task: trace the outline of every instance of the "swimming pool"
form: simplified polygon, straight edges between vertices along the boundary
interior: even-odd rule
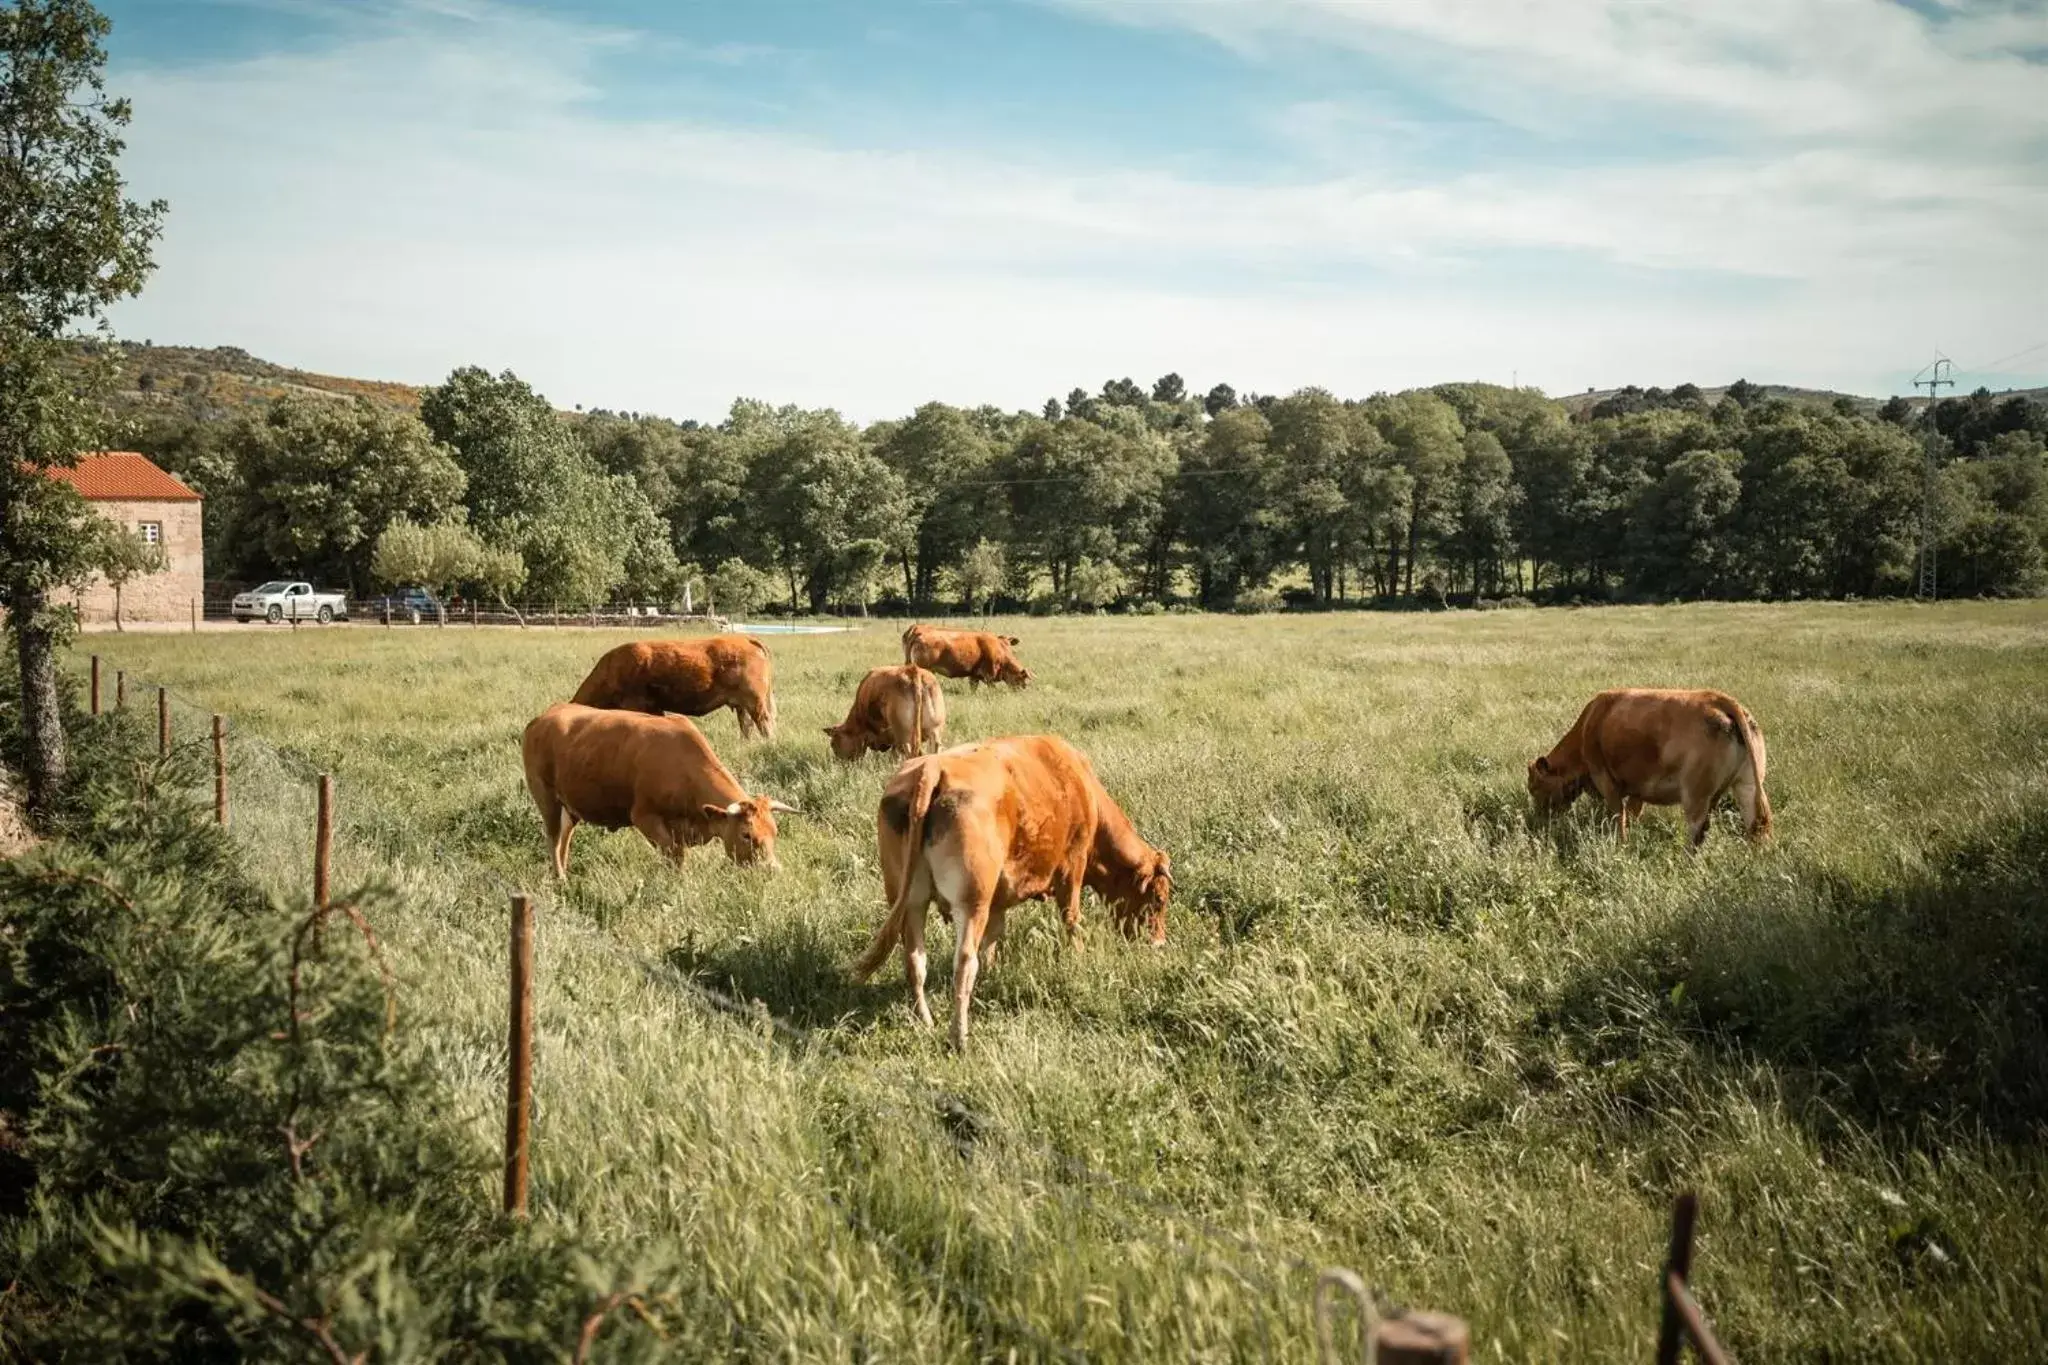
[[[750,624],[730,622],[725,629],[730,633],[757,634],[807,634],[840,633],[855,630],[859,627],[836,625],[811,625],[791,623],[776,623]]]

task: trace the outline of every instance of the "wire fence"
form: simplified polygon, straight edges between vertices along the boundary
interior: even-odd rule
[[[1216,1221],[1031,1135],[930,1083],[873,1075],[861,1069],[839,1040],[695,978],[674,961],[635,950],[581,916],[559,916],[550,933],[571,933],[577,950],[594,953],[729,1025],[731,1032],[795,1065],[818,1090],[896,1130],[917,1124],[1017,1161],[1031,1187],[1053,1196],[1071,1227],[1100,1226],[1170,1267],[1181,1285],[1177,1339],[1197,1357],[1273,1360],[1314,1358],[1311,1308],[1323,1261]],[[213,711],[202,702],[137,675],[101,669],[101,706],[136,713],[136,722],[159,726],[168,751],[193,759],[192,772],[208,772],[217,752],[227,768],[226,819],[254,878],[277,894],[303,895],[313,882],[319,768],[315,763],[225,719],[216,751]],[[964,1321],[1049,1359],[1087,1359],[1085,1348],[1047,1332],[948,1271],[943,1260],[921,1255],[848,1196],[828,1187],[809,1192],[883,1255],[959,1310]],[[410,819],[350,789],[342,792],[335,877],[343,884],[377,879],[406,842]],[[523,888],[495,868],[459,850],[435,846],[433,861],[503,909]],[[469,938],[478,953],[503,954],[502,918],[438,914],[434,926]],[[546,1142],[544,1112],[533,1128],[536,1142]]]
[[[1349,1348],[1333,1335],[1334,1290],[1348,1293],[1356,1302],[1360,1343],[1375,1342],[1381,1359],[1462,1362],[1468,1353],[1463,1323],[1437,1314],[1391,1314],[1383,1321],[1384,1295],[1328,1262],[1335,1249],[1317,1246],[1315,1256],[1227,1225],[1134,1183],[975,1107],[940,1086],[875,1075],[837,1038],[699,980],[670,958],[636,951],[582,916],[555,916],[555,931],[573,935],[573,949],[592,953],[724,1022],[732,1035],[798,1068],[821,1095],[858,1109],[890,1132],[934,1125],[964,1151],[997,1149],[1035,1172],[1016,1174],[1033,1188],[1051,1194],[1070,1227],[1112,1229],[1128,1246],[1141,1246],[1171,1269],[1180,1289],[1174,1325],[1191,1358],[1371,1360],[1374,1345]],[[135,722],[154,726],[163,755],[189,760],[184,770],[213,775],[209,790],[258,883],[280,895],[302,894],[323,861],[317,831],[322,773],[314,762],[236,725],[197,700],[123,670],[108,670],[95,655],[89,684],[99,710],[134,712]],[[922,1280],[975,1333],[1026,1344],[1040,1359],[1087,1360],[1084,1347],[1036,1325],[949,1271],[943,1257],[923,1254],[831,1183],[805,1192],[904,1272]],[[1689,1342],[1704,1360],[1729,1360],[1688,1287],[1696,1201],[1682,1195],[1674,1211],[1671,1249],[1658,1286],[1664,1312],[1658,1342],[1659,1361],[1674,1361]],[[407,851],[411,819],[352,791],[346,794],[341,877],[360,883],[392,869]],[[436,845],[429,852],[439,869],[456,873],[468,896],[489,897],[500,908],[525,892],[514,880],[466,852]],[[497,917],[441,913],[432,930],[467,938],[479,954],[504,950]],[[1076,1336],[1087,1318],[1085,1305],[1076,1302]]]

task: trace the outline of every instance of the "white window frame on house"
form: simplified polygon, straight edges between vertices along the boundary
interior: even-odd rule
[[[137,530],[145,544],[158,545],[162,544],[162,522],[146,521],[137,523]]]

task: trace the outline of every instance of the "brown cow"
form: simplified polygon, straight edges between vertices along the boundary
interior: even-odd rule
[[[1144,841],[1098,780],[1085,756],[1057,736],[1021,736],[962,746],[904,764],[886,786],[877,817],[879,856],[891,910],[852,972],[863,981],[880,966],[900,937],[914,1011],[922,1023],[933,1022],[924,991],[926,910],[935,897],[951,912],[956,932],[953,1044],[963,1049],[972,992],[980,967],[991,966],[1009,907],[1028,899],[1058,900],[1067,937],[1077,948],[1082,888],[1092,888],[1109,903],[1115,924],[1129,938],[1144,928],[1153,946],[1164,944],[1171,881],[1169,857]]]
[[[874,668],[863,678],[846,719],[838,725],[823,727],[836,757],[852,762],[870,751],[892,750],[905,759],[923,754],[926,741],[936,750],[944,748],[945,698],[936,676],[914,665]]]
[[[1705,839],[1712,807],[1723,794],[1732,793],[1741,809],[1749,839],[1767,839],[1773,819],[1765,790],[1766,746],[1761,730],[1743,706],[1727,694],[1704,690],[1615,689],[1601,692],[1583,710],[1572,728],[1551,752],[1530,762],[1527,783],[1541,813],[1563,810],[1588,788],[1599,792],[1625,841],[1629,823],[1646,804],[1682,806],[1695,851]]]
[[[1032,674],[1018,660],[1012,650],[1019,638],[983,632],[953,631],[916,623],[903,632],[905,661],[944,676],[969,679],[971,686],[1001,682],[1022,688],[1029,684]]]
[[[603,655],[572,698],[579,705],[657,714],[669,712],[702,717],[724,706],[733,709],[743,738],[753,731],[772,740],[776,716],[772,662],[765,645],[751,636],[720,636],[683,640],[636,641],[617,646]]]
[[[522,743],[526,782],[542,818],[558,879],[566,878],[570,840],[578,822],[613,830],[630,825],[679,865],[690,846],[720,839],[733,863],[775,866],[776,812],[794,813],[794,808],[764,796],[748,796],[712,751],[702,734],[689,719],[557,702],[527,726]]]

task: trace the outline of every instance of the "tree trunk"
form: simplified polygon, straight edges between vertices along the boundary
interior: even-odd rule
[[[1408,530],[1407,559],[1405,573],[1404,595],[1412,597],[1414,590],[1414,570],[1419,540],[1419,519],[1411,515]]]
[[[16,638],[21,678],[21,699],[27,805],[32,814],[45,815],[52,809],[64,785],[68,769],[56,667],[56,632],[49,619],[48,593],[39,590],[18,592],[10,606],[10,626]]]
[[[113,585],[114,595],[114,623],[118,632],[125,632],[122,614],[122,584],[116,581]]]

